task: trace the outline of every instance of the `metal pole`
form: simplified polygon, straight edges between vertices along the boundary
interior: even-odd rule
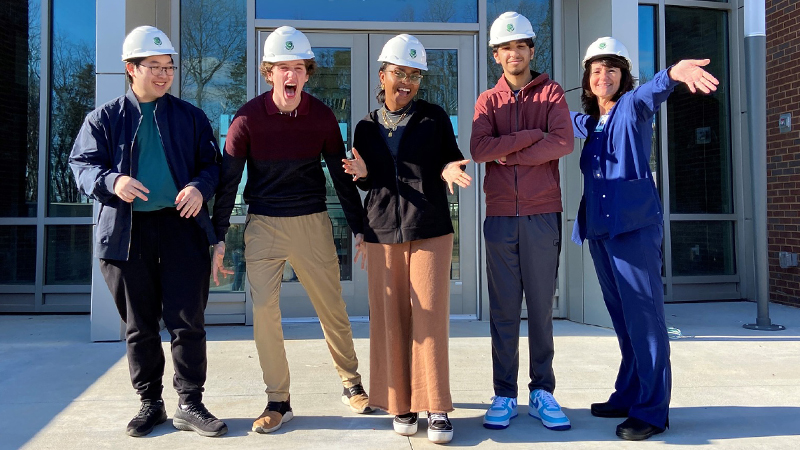
[[[761,0],[745,0],[744,11],[746,80],[749,138],[751,154],[754,236],[754,253],[756,276],[757,319],[755,324],[744,324],[745,328],[758,330],[773,331],[785,330],[785,326],[772,324],[769,315],[769,306],[767,216],[767,202],[762,200],[767,198],[766,137],[766,45],[765,22],[765,2]]]

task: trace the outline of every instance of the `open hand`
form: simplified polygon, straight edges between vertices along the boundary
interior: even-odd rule
[[[469,160],[462,160],[460,161],[454,161],[446,165],[441,174],[442,178],[447,182],[449,191],[452,195],[454,193],[453,184],[454,183],[463,188],[465,188],[469,186],[472,179],[467,173],[462,170],[461,166],[465,165],[471,161]]]
[[[702,68],[710,63],[710,59],[704,59],[702,60],[681,60],[670,69],[669,74],[671,79],[685,83],[693,95],[698,90],[707,94],[716,90],[719,82],[715,77]]]

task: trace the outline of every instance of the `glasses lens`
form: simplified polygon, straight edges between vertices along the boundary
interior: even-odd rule
[[[159,66],[146,66],[144,67],[149,67],[150,71],[153,76],[159,76],[163,73],[164,73],[168,76],[170,76],[174,75],[175,66],[157,67]]]

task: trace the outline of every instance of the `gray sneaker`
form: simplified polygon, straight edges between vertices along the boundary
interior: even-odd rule
[[[203,436],[208,437],[215,437],[223,435],[229,430],[223,421],[218,419],[208,411],[201,401],[188,404],[179,406],[173,418],[173,426],[177,429],[187,431],[194,431]]]

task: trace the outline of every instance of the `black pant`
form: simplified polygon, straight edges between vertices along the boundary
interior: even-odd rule
[[[126,324],[127,353],[132,384],[142,399],[161,399],[165,358],[161,343],[159,321],[162,317],[171,337],[171,350],[175,372],[173,383],[182,403],[201,401],[207,366],[204,314],[209,292],[210,258],[207,238],[195,220],[182,218],[174,208],[151,212],[137,212],[133,214],[130,252],[128,261],[101,259],[101,270],[110,290],[122,319]]]
[[[530,391],[541,389],[552,393],[555,388],[555,378],[552,365],[554,353],[552,314],[553,300],[560,248],[560,213],[547,213],[517,217],[486,217],[484,224],[486,250],[493,370],[493,383],[495,395],[514,398],[518,397],[519,339],[521,320],[521,308],[524,292],[528,315],[527,323],[528,329]]]

